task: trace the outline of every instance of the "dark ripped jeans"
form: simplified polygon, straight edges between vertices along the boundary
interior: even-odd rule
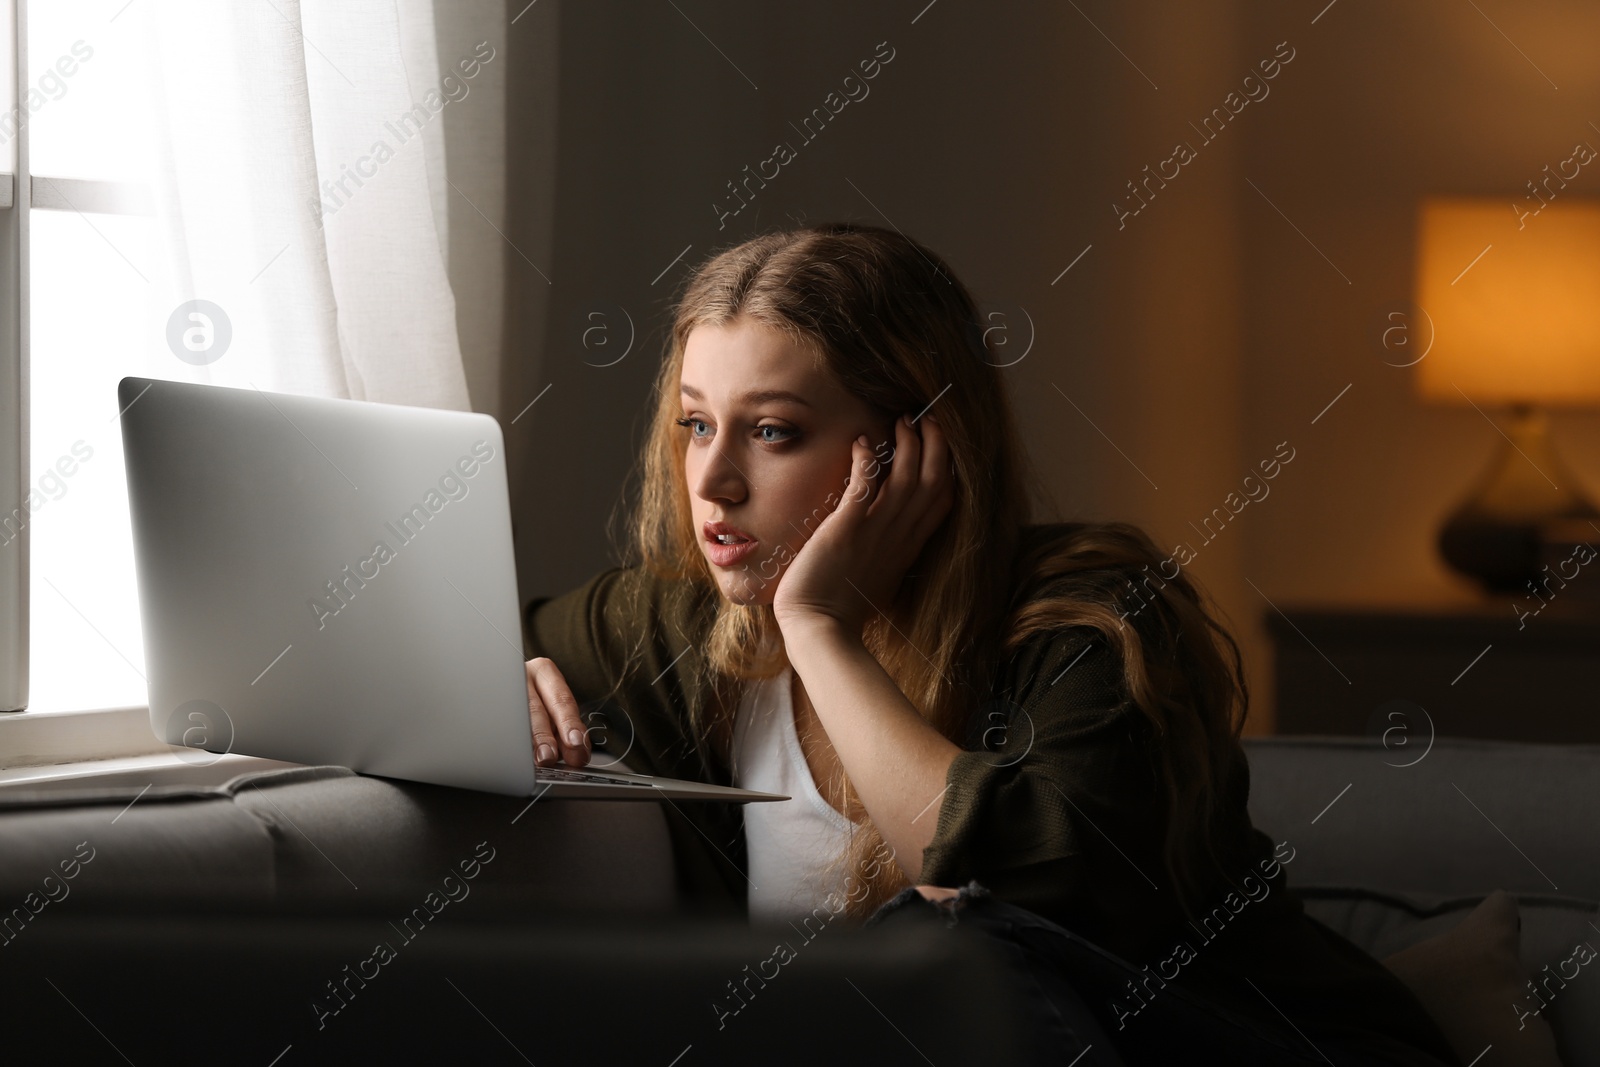
[[[909,887],[881,906],[867,921],[867,926],[923,926],[935,937],[940,929],[960,926],[983,933],[1024,992],[1023,1016],[1033,1021],[1025,1064],[1050,1064],[1077,1067],[1139,1067],[1156,1064],[1213,1062],[1278,1067],[1333,1063],[1341,1067],[1452,1067],[1425,1053],[1381,1036],[1355,1041],[1317,1037],[1313,1043],[1284,1022],[1244,1016],[1172,986],[1162,990],[1139,1015],[1137,1023],[1120,1030],[1109,1006],[1114,998],[1125,995],[1127,980],[1144,977],[1139,969],[1051,921],[992,896],[986,888],[972,881],[954,898],[936,904]]]

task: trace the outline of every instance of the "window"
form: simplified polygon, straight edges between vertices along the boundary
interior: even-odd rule
[[[150,109],[145,101],[145,5],[125,0],[79,0],[69,3],[10,0],[5,52],[10,71],[0,132],[10,179],[15,272],[3,281],[26,307],[11,356],[25,365],[26,466],[0,517],[0,564],[27,584],[28,705],[33,712],[141,705],[146,701],[143,654],[117,413],[116,382],[127,374],[188,377],[153,365],[154,350],[165,343],[165,316],[154,306],[154,228],[147,184]],[[19,573],[23,526],[27,531],[28,567]],[[6,442],[14,447],[21,437],[15,424],[3,427]]]
[[[349,177],[398,115],[449,115],[483,174],[498,175],[503,157],[492,149],[502,113],[495,105],[501,70],[490,37],[504,44],[499,11],[483,5],[475,20],[450,18],[449,61],[438,61],[437,18],[455,8],[419,0],[379,8],[344,4],[201,3],[175,6],[142,0],[0,0],[0,163],[0,711],[73,712],[72,716],[0,714],[0,764],[24,742],[14,724],[25,719],[74,739],[90,726],[89,709],[120,709],[123,746],[154,743],[142,721],[147,694],[116,385],[128,376],[461,408],[469,404],[447,262],[451,198],[462,200],[474,253],[457,259],[474,295],[498,276],[502,231],[461,187],[468,171],[446,185],[443,122],[434,121],[390,151],[379,179],[367,178],[356,209],[331,213],[319,198]],[[497,295],[475,314],[474,321],[499,321]],[[342,72],[351,66],[370,71],[359,88]],[[493,381],[493,346],[487,343],[485,380]]]

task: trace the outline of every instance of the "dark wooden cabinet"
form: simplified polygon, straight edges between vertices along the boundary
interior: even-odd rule
[[[1277,733],[1363,735],[1384,739],[1391,748],[1423,742],[1429,736],[1600,744],[1600,603],[1553,599],[1537,613],[1521,616],[1509,597],[1504,604],[1448,611],[1290,607],[1264,614],[1275,653]],[[1524,612],[1542,603],[1530,597],[1517,603]]]

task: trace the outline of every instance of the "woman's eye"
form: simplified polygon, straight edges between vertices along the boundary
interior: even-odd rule
[[[787,440],[795,435],[795,431],[773,425],[764,425],[756,427],[756,432],[764,443],[777,443]],[[769,433],[776,436],[768,436]]]
[[[674,420],[678,426],[689,428],[691,429],[691,437],[698,438],[706,436],[700,429],[706,427],[706,423],[702,420],[684,417]]]

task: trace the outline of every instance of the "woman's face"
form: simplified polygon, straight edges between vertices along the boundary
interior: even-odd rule
[[[878,418],[862,400],[848,393],[783,333],[741,315],[724,326],[699,325],[688,335],[680,380],[686,478],[696,536],[724,598],[746,604],[771,604],[781,573],[843,495],[849,480],[852,441],[864,432],[877,454],[888,456],[883,442],[892,442],[893,416]]]

